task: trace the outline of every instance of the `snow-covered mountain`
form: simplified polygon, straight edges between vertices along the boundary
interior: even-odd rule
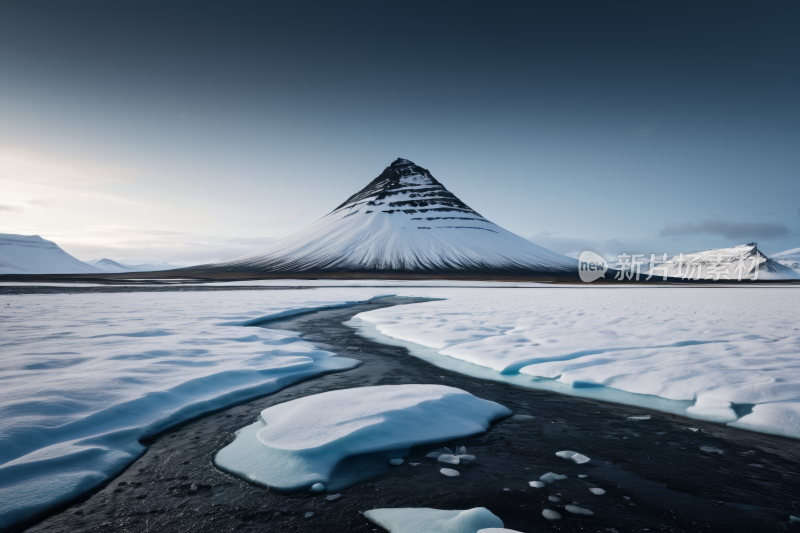
[[[782,265],[792,269],[796,271],[800,271],[800,248],[795,248],[771,255],[771,258]]]
[[[666,275],[671,278],[701,280],[748,279],[758,280],[800,279],[800,273],[793,270],[764,255],[754,242],[729,248],[710,250],[694,253],[684,253],[671,257],[666,263],[662,263],[649,270],[646,274],[651,274],[657,279],[662,278],[666,269]]]
[[[426,170],[405,159],[397,159],[362,190],[352,196],[330,213],[309,226],[273,244],[234,259],[208,266],[216,269],[278,272],[383,271],[432,273],[436,272],[549,273],[577,273],[577,260],[543,248],[490,222],[451,193]]]
[[[39,236],[30,236],[11,234],[0,234],[0,274],[61,274],[84,273],[104,273],[101,269],[83,262],[72,256],[59,247],[56,243],[43,239]]]
[[[125,272],[140,272],[161,271],[182,268],[189,265],[185,264],[171,263],[160,261],[133,265],[129,265],[107,258],[86,261],[86,263],[102,269],[107,272],[112,272],[116,273]]]

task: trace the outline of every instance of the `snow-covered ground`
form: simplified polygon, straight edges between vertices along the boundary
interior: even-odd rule
[[[428,295],[449,298],[443,301],[381,309],[358,315],[353,321],[367,335],[389,342],[397,341],[428,361],[466,374],[561,392],[644,406],[757,431],[800,438],[800,288],[672,288],[553,287],[540,289],[490,290],[431,289]]]
[[[293,310],[366,299],[383,291],[339,290],[295,291],[86,294],[4,296],[0,302],[0,447],[0,529],[102,483],[138,457],[144,450],[138,440],[189,418],[244,399],[261,395],[322,372],[353,367],[355,360],[336,357],[285,332],[243,327],[248,321]]]
[[[349,471],[342,471],[340,463],[348,457],[370,455],[376,466],[385,467],[393,459],[400,459],[408,455],[411,447],[471,436],[486,431],[493,420],[512,415],[510,410],[496,403],[478,398],[462,390],[442,385],[408,384],[365,387],[332,391],[300,398],[264,409],[258,421],[237,432],[235,441],[218,452],[214,459],[217,465],[250,481],[281,490],[337,490],[374,476],[365,464],[359,464]]]
[[[517,288],[444,287],[398,282],[359,282],[377,287],[333,287],[304,290],[3,295],[0,303],[0,526],[8,525],[104,482],[144,451],[137,440],[186,419],[333,368],[348,368],[354,361],[338,358],[284,332],[241,327],[260,317],[294,310],[366,300],[381,295],[427,296],[445,300],[382,309],[353,320],[364,333],[382,341],[407,345],[416,355],[465,374],[658,409],[726,423],[743,428],[800,438],[800,289],[794,287],[711,288],[580,286],[529,286]],[[310,282],[289,280],[275,285],[302,285]]]

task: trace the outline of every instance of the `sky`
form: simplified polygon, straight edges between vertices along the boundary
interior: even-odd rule
[[[543,246],[572,255],[589,246],[611,256],[620,252],[679,253],[756,241],[766,254],[800,247],[800,8],[798,1],[576,1],[474,2],[418,1],[264,2],[23,0],[0,2],[0,231],[49,238],[80,259],[110,258],[129,263],[161,260],[194,264],[231,258],[280,239],[322,217],[403,156],[425,167],[457,196],[488,219]]]

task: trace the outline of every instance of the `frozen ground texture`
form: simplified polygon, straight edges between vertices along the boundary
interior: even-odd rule
[[[492,528],[503,528],[503,522],[495,515],[485,508],[479,507],[467,510],[443,510],[427,508],[393,508],[375,509],[364,512],[364,516],[373,523],[382,527],[392,533],[476,533],[480,530]]]
[[[400,340],[417,355],[439,365],[476,376],[512,382],[521,385],[653,408],[761,432],[800,438],[800,289],[792,287],[756,288],[658,288],[556,287],[537,289],[431,291],[431,296],[450,295],[448,300],[381,309],[356,316],[374,325],[379,338]]]
[[[30,236],[11,234],[0,234],[0,275],[7,274],[46,274],[69,273],[101,273],[105,271],[85,263],[70,255],[53,242],[37,236]]]
[[[219,269],[274,271],[367,271],[378,270],[427,272],[448,271],[530,271],[577,274],[577,260],[541,247],[492,223],[459,199],[432,176],[429,171],[405,159],[397,159],[379,176],[327,215],[309,226],[273,244],[234,259],[211,266]]]
[[[299,490],[320,483],[329,486],[337,466],[347,457],[370,454],[384,466],[390,459],[406,456],[412,446],[434,443],[465,437],[486,431],[492,421],[511,415],[511,411],[499,404],[478,398],[460,389],[441,385],[386,385],[333,391],[305,397],[270,407],[261,412],[260,420],[238,432],[236,440],[216,454],[215,463],[224,469],[257,483],[281,490]]]
[[[263,394],[326,371],[353,367],[355,360],[335,357],[287,332],[240,327],[265,316],[371,298],[382,291],[362,289],[318,291],[293,291],[79,294],[4,296],[0,302],[0,489],[0,529],[98,485],[113,476],[144,451],[138,440],[182,421],[232,403]]]

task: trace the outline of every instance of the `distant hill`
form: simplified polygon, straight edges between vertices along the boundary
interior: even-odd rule
[[[81,261],[66,252],[55,243],[35,235],[0,234],[0,274],[67,274],[102,273],[107,272],[99,268]]]

